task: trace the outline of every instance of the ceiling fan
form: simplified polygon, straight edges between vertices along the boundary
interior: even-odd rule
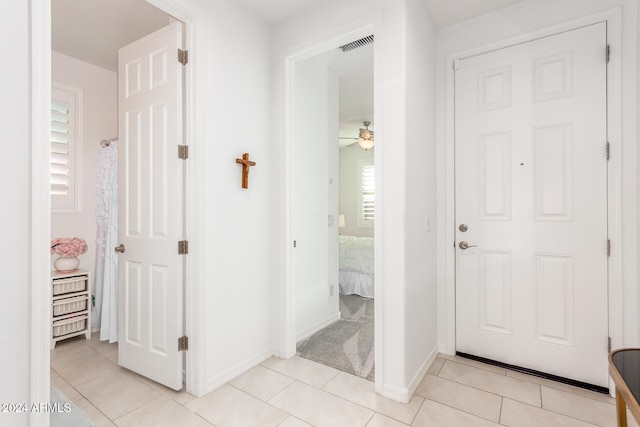
[[[368,150],[373,148],[375,142],[374,139],[374,132],[368,129],[371,123],[370,121],[364,121],[363,124],[365,127],[364,129],[362,128],[359,129],[359,138],[351,137],[340,137],[340,139],[347,139],[358,140],[356,141],[364,150]],[[353,143],[346,146],[352,145],[356,142]]]

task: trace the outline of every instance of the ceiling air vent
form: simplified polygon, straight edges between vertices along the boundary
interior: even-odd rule
[[[345,52],[370,44],[374,42],[374,35],[370,35],[355,41],[349,43],[339,47],[343,52]]]

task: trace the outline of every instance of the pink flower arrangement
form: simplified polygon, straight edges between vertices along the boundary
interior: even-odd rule
[[[86,241],[80,238],[73,237],[75,238],[56,238],[51,241],[51,254],[56,254],[62,257],[76,257],[87,252],[88,248]]]

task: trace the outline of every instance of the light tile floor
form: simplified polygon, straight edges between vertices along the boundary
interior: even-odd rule
[[[271,358],[216,390],[200,398],[171,390],[117,366],[117,345],[100,342],[95,335],[90,341],[81,337],[60,342],[51,353],[51,383],[93,419],[97,426],[240,426],[244,427],[263,426],[297,427],[302,426],[356,426],[379,427],[414,426],[587,426],[616,426],[615,401],[608,396],[541,379],[461,358],[442,355],[436,359],[408,404],[402,404],[385,398],[375,393],[373,383],[299,357],[284,360]],[[629,425],[638,427],[629,413]]]

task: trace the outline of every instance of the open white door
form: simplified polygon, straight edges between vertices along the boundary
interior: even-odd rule
[[[183,358],[178,349],[178,340],[183,332],[182,308],[183,304],[184,260],[178,253],[178,243],[183,237],[183,161],[178,159],[178,145],[182,143],[182,86],[183,66],[178,60],[178,48],[182,47],[182,25],[176,22],[119,50],[119,130],[120,142],[119,165],[119,243],[124,247],[119,264],[119,365],[176,390],[182,388]]]
[[[608,309],[607,304],[607,163],[605,146],[607,137],[606,106],[606,22],[461,60],[455,74],[456,252],[456,347],[458,351],[604,387],[608,386],[607,362]]]

